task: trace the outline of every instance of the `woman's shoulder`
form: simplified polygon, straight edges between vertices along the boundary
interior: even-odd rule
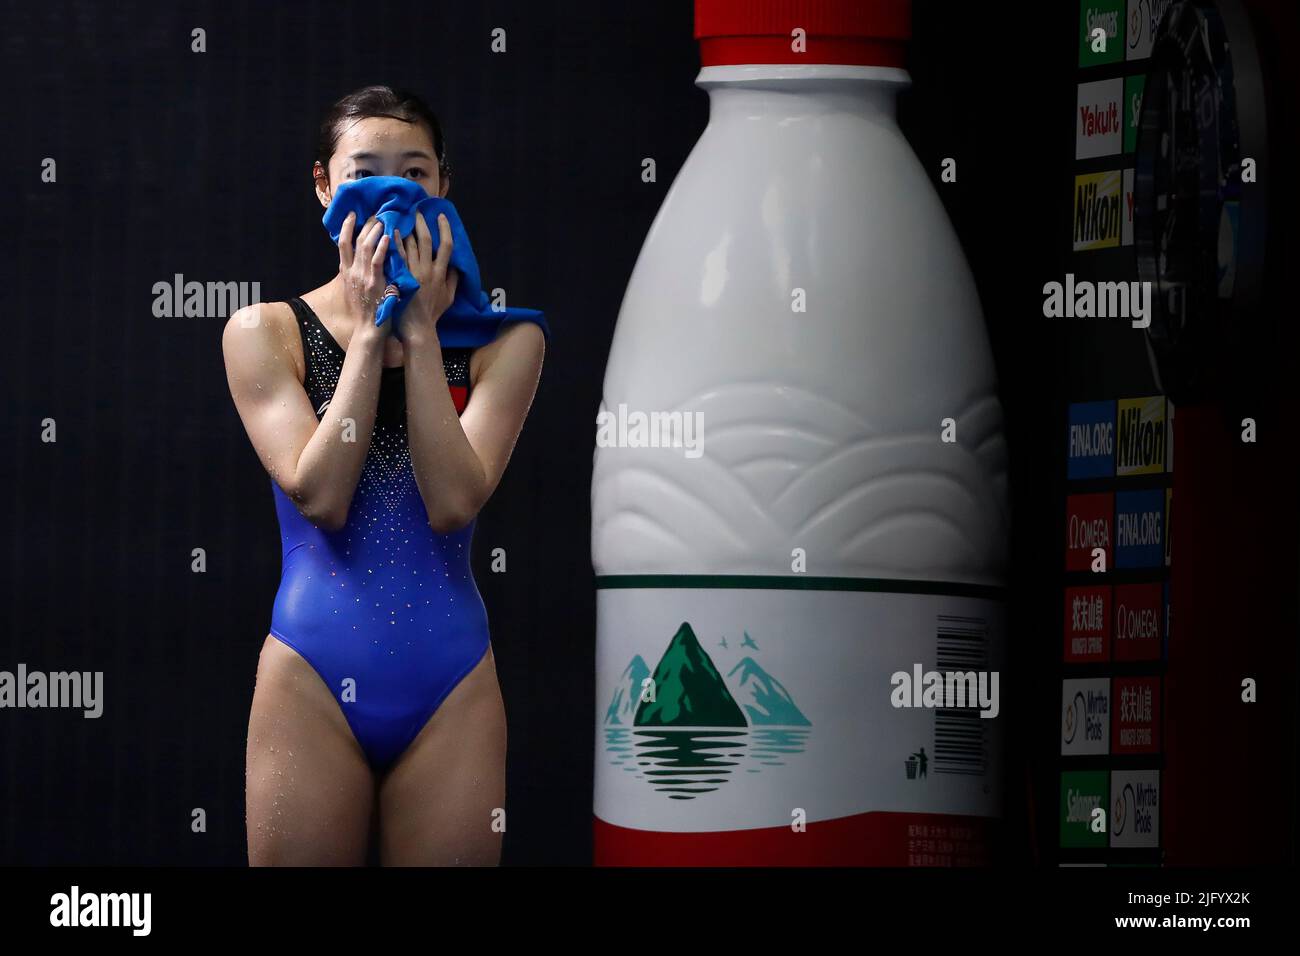
[[[276,356],[298,355],[295,365],[300,364],[301,348],[294,349],[292,345],[298,341],[297,322],[293,309],[288,301],[262,302],[242,307],[231,314],[223,330],[223,349],[227,363],[242,361],[262,361],[268,354]]]
[[[540,366],[545,352],[545,338],[539,325],[528,321],[516,321],[505,324],[495,339],[474,349],[471,358],[471,377],[475,381],[490,367],[500,364],[508,369],[525,368],[532,366]]]
[[[242,307],[231,314],[226,324],[227,333],[232,330],[256,329],[275,332],[285,325],[296,324],[293,309],[288,301],[276,301],[274,302],[261,302]]]

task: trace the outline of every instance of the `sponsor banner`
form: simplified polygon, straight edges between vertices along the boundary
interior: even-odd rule
[[[1115,542],[1114,567],[1122,569],[1162,567],[1164,562],[1163,531],[1163,515],[1165,500],[1165,489],[1156,489],[1115,493]]]
[[[1135,151],[1140,121],[1140,110],[1145,81],[1145,74],[1139,74],[1124,78],[1123,84],[1123,124],[1122,147],[1124,153],[1131,153]]]
[[[1066,571],[1086,571],[1091,569],[1093,560],[1093,550],[1100,547],[1103,551],[1107,570],[1111,567],[1113,556],[1112,546],[1114,505],[1115,497],[1113,493],[1067,495],[1066,533]]]
[[[1166,472],[1172,474],[1174,470],[1174,428],[1175,406],[1171,400],[1166,399],[1166,446],[1165,450],[1166,460]]]
[[[1078,84],[1075,121],[1076,129],[1075,159],[1084,159],[1118,154],[1124,147],[1127,127],[1124,123],[1126,116],[1125,81],[1121,78]]]
[[[1110,722],[1112,735],[1111,750],[1114,755],[1159,753],[1160,749],[1160,718],[1159,679],[1155,677],[1124,678],[1115,677],[1111,691],[1114,704],[1114,718]]]
[[[1167,568],[1171,565],[1171,538],[1172,516],[1172,488],[1167,488],[1165,495],[1165,516],[1164,539],[1164,563]]]
[[[1104,812],[1109,804],[1109,773],[1104,770],[1092,771],[1069,771],[1061,773],[1060,796],[1060,847],[1065,848],[1103,848],[1107,846],[1107,827],[1093,823],[1093,810],[1101,808]],[[1101,827],[1100,832],[1094,832],[1097,826]]]
[[[1062,680],[1061,734],[1061,756],[1104,755],[1108,753],[1110,738],[1111,678],[1104,678]]]
[[[1125,55],[1124,29],[1126,17],[1125,0],[1080,0],[1079,52],[1078,66],[1086,67],[1122,61]],[[1097,29],[1104,31],[1104,43],[1098,43],[1092,33]]]
[[[1123,196],[1122,209],[1121,246],[1129,246],[1133,245],[1134,210],[1134,169],[1124,169],[1122,179],[1122,188]]]
[[[1116,474],[1120,476],[1159,474],[1164,471],[1166,442],[1165,401],[1163,396],[1146,397],[1118,400],[1117,411]]]
[[[1172,611],[1170,597],[1171,592],[1170,588],[1170,584],[1167,580],[1163,586],[1164,631],[1163,656],[1167,661],[1169,650],[1169,643],[1172,627]]]
[[[1146,584],[1116,585],[1114,589],[1114,660],[1126,662],[1158,660],[1161,656],[1163,635],[1164,602],[1163,585],[1157,582]]]
[[[1109,824],[1110,848],[1155,848],[1159,846],[1160,771],[1156,770],[1144,770],[1126,771],[1116,770],[1111,772],[1110,787],[1111,810]]]
[[[1064,647],[1063,659],[1068,663],[1081,663],[1102,662],[1110,660],[1111,600],[1111,587],[1105,585],[1066,588],[1065,594]]]
[[[1067,478],[1072,479],[1110,477],[1114,476],[1114,452],[1116,404],[1113,400],[1069,404]]]
[[[1120,170],[1098,172],[1074,176],[1074,194],[1072,210],[1072,247],[1074,251],[1086,251],[1120,246],[1123,216],[1121,191],[1122,185],[1122,174]]]
[[[1125,33],[1126,57],[1129,61],[1148,58],[1151,54],[1154,35],[1165,12],[1173,0],[1127,0],[1127,14],[1125,24]]]

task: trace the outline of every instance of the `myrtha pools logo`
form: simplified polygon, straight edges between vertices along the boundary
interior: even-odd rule
[[[1062,687],[1061,755],[1105,753],[1109,742],[1109,707],[1110,691],[1108,678],[1064,681]]]
[[[1153,847],[1157,845],[1159,824],[1159,770],[1142,771],[1114,771],[1112,775],[1111,800],[1110,841],[1112,847]]]
[[[1083,692],[1078,692],[1065,710],[1063,732],[1066,744],[1072,744],[1078,731],[1084,720],[1083,715],[1085,708],[1085,702]]]

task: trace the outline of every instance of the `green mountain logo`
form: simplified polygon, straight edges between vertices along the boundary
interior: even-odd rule
[[[778,772],[806,751],[813,727],[783,685],[761,667],[753,657],[745,656],[723,677],[688,622],[681,623],[651,674],[641,655],[635,655],[620,676],[606,711],[604,732],[606,757],[611,765],[632,775],[669,800],[693,800],[716,792],[729,782],[740,783],[755,774]],[[746,632],[738,647],[758,651],[758,645]],[[654,687],[655,701],[641,700],[646,685]],[[718,641],[719,654],[730,650],[725,635]]]
[[[606,725],[616,725],[631,724],[635,717],[636,708],[644,681],[651,675],[649,669],[640,655],[636,655],[620,676],[619,683],[608,707],[605,720]]]
[[[700,644],[689,623],[683,621],[655,668],[653,676],[656,700],[641,701],[635,716],[635,725],[642,727],[747,727],[747,721],[722,676]]]
[[[811,726],[810,722],[795,704],[792,697],[780,682],[770,675],[749,656],[738,662],[727,675],[733,686],[738,688],[739,695],[751,724],[756,725]]]

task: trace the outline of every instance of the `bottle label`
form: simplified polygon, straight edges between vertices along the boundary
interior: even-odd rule
[[[668,851],[677,862],[925,865],[987,862],[990,827],[1001,807],[1001,670],[1005,621],[1001,589],[949,584],[840,578],[627,575],[597,578],[596,863],[660,862]]]

